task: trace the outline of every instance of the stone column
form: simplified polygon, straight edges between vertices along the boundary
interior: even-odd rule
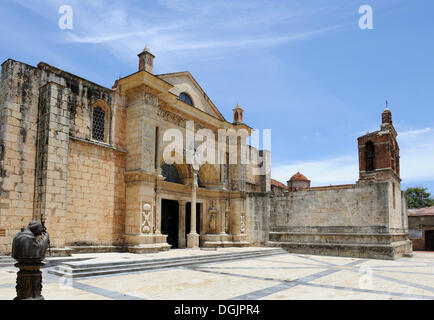
[[[178,239],[178,247],[181,248],[185,248],[186,246],[186,238],[185,236],[186,232],[185,228],[186,210],[186,201],[178,201],[179,207],[179,220]]]
[[[231,231],[234,243],[235,242],[239,242],[241,233],[240,226],[241,219],[240,204],[240,199],[234,199],[232,200],[231,201]]]
[[[157,235],[160,235],[161,233],[161,186],[157,185],[155,189],[155,232],[153,232]]]
[[[219,203],[217,217],[217,233],[224,235],[226,234],[225,229],[225,208],[222,207],[222,205],[221,200]]]
[[[194,172],[193,177],[192,191],[191,210],[191,225],[190,232],[187,236],[187,244],[188,248],[198,248],[199,246],[199,236],[196,231],[196,201],[197,179],[197,174],[198,173]]]

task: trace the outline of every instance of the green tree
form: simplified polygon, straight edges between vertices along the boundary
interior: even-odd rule
[[[414,187],[412,188],[408,188],[405,192],[407,203],[408,208],[423,208],[427,207],[434,206],[434,200],[429,192],[427,192],[427,188],[419,187]]]

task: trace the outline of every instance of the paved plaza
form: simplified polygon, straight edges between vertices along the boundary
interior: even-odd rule
[[[265,299],[280,300],[311,299],[427,299],[434,300],[434,252],[414,252],[414,257],[395,260],[378,260],[294,254],[288,253],[228,261],[198,264],[128,273],[72,279],[51,275],[44,269],[43,296],[48,300],[105,300],[109,299],[124,300],[138,300],[142,299],[161,300],[257,300]],[[16,268],[0,268],[0,300],[12,300],[15,296]],[[211,254],[203,250],[173,250],[155,256],[176,257],[182,255]],[[128,260],[128,254],[107,253],[92,256],[98,260],[108,261],[121,257]],[[77,256],[82,258],[87,256],[83,254]]]

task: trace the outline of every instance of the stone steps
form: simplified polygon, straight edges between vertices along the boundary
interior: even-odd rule
[[[388,245],[393,242],[405,240],[407,238],[407,234],[401,233],[397,234],[383,233],[385,234],[373,233],[330,233],[321,232],[323,233],[295,232],[281,232],[271,231],[269,234],[269,241],[272,242],[303,243],[307,244],[311,243],[334,244],[357,244]]]
[[[271,247],[280,247],[291,253],[334,256],[364,258],[373,259],[382,259],[386,260],[395,259],[404,256],[409,256],[408,252],[411,251],[411,240],[407,240],[403,241],[398,241],[387,244],[353,243],[337,243],[315,242],[306,242],[270,241],[266,244]]]
[[[59,258],[55,257],[57,258],[46,257],[45,261],[45,268],[50,267],[51,267],[67,262],[73,262],[87,260],[90,258],[73,258],[69,257],[63,258],[65,257]],[[7,256],[0,256],[0,268],[7,268],[14,267],[17,262],[16,260],[11,257]]]
[[[217,254],[213,254],[197,256],[188,256],[172,258],[162,258],[142,260],[130,261],[99,263],[63,263],[53,268],[48,270],[48,273],[62,277],[73,278],[79,278],[112,274],[126,273],[156,269],[184,266],[198,264],[245,259],[286,253],[280,248],[278,249],[252,250],[241,252],[232,252]]]

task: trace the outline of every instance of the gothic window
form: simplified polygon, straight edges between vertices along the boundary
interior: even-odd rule
[[[180,94],[179,97],[180,100],[192,106],[194,106],[192,99],[187,93],[184,92]]]
[[[366,170],[367,172],[375,170],[375,147],[373,142],[371,141],[370,141],[366,143],[365,151],[366,149],[366,158],[365,156],[366,164]]]

